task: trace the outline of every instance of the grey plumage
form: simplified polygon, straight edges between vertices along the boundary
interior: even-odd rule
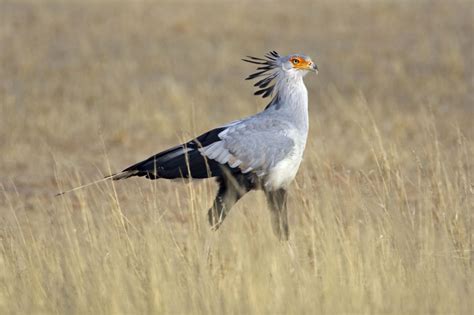
[[[277,163],[283,159],[294,149],[295,143],[293,139],[287,135],[288,131],[291,127],[288,123],[269,117],[261,117],[255,116],[230,127],[219,134],[220,141],[214,143],[206,147],[200,149],[201,153],[209,158],[217,161],[222,164],[228,163],[233,167],[239,167],[243,173],[247,173],[251,171],[260,172],[260,175],[266,174]]]

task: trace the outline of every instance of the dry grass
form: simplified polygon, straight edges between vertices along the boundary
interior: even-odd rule
[[[473,308],[473,211],[474,101],[473,2],[376,1],[338,2],[236,2],[21,1],[0,1],[0,184],[0,314],[142,314],[147,313],[208,314],[469,314]],[[188,184],[138,179],[104,184],[54,199],[56,191],[99,178],[202,131],[260,110],[265,104],[251,95],[250,83],[240,80],[253,69],[238,60],[246,54],[261,54],[272,48],[284,53],[304,52],[317,61],[321,75],[307,77],[311,108],[311,132],[305,159],[290,193],[291,242],[281,245],[272,234],[264,201],[260,193],[251,193],[239,203],[218,233],[210,232],[205,218],[215,190],[212,180]]]

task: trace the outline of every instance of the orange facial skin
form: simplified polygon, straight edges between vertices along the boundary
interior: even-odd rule
[[[300,70],[310,70],[314,69],[312,67],[313,63],[311,60],[307,60],[301,57],[297,56],[293,57],[291,57],[290,61],[293,66],[293,68]]]

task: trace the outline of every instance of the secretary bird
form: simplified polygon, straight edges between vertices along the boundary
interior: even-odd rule
[[[244,61],[258,65],[256,72],[248,76],[245,80],[260,79],[253,85],[258,88],[254,94],[265,98],[271,96],[271,100],[264,110],[252,116],[231,122],[211,130],[183,144],[178,145],[148,158],[104,179],[120,180],[135,176],[144,177],[153,180],[158,179],[193,178],[198,179],[215,177],[219,186],[213,205],[208,211],[209,223],[213,229],[218,229],[233,206],[246,193],[252,190],[263,189],[270,207],[272,230],[282,240],[288,240],[289,234],[287,207],[287,188],[294,179],[301,163],[308,135],[308,93],[302,78],[310,71],[318,72],[317,65],[307,56],[300,54],[281,56],[276,51],[271,51],[262,58],[248,56]],[[97,181],[58,194],[62,194],[99,182]]]

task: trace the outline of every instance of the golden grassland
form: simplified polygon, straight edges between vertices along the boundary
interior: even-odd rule
[[[473,198],[474,33],[472,1],[355,1],[351,2],[309,1],[202,1],[0,1],[0,314],[469,314],[474,309]],[[260,55],[271,49],[284,53],[303,52],[313,57],[320,69],[320,75],[306,77],[310,100],[311,131],[303,164],[290,191],[289,205],[291,242],[281,244],[272,234],[264,198],[260,192],[250,193],[237,204],[219,232],[209,231],[206,214],[216,192],[213,180],[185,183],[137,179],[103,184],[55,198],[55,192],[97,179],[217,125],[252,114],[266,106],[262,100],[252,96],[251,84],[241,79],[254,69],[239,60],[247,54]]]

